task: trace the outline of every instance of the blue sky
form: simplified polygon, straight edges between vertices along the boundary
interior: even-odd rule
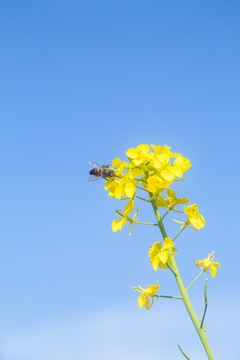
[[[176,346],[179,342],[190,358],[197,360],[205,358],[200,343],[181,304],[163,300],[148,312],[137,308],[137,296],[131,288],[135,285],[146,286],[159,280],[162,294],[177,294],[175,282],[168,273],[152,272],[147,255],[149,246],[160,239],[157,231],[136,226],[130,238],[127,229],[113,234],[110,223],[116,218],[115,209],[122,208],[122,202],[109,198],[103,187],[104,181],[88,182],[89,160],[109,164],[116,156],[126,160],[125,151],[142,143],[172,146],[172,150],[190,158],[192,165],[185,182],[176,183],[177,195],[189,197],[192,203],[197,203],[206,221],[206,227],[198,232],[187,230],[178,242],[177,262],[187,285],[198,273],[192,262],[215,250],[215,259],[223,265],[214,280],[209,277],[208,289],[209,307],[206,321],[210,344],[217,359],[239,359],[238,339],[239,327],[238,323],[240,298],[238,262],[239,247],[238,216],[240,88],[240,6],[238,1],[76,1],[0,0],[0,7],[0,105],[1,219],[0,236],[1,242],[0,359],[5,360],[76,360],[160,359],[182,358]],[[189,294],[198,312],[203,310],[203,277]],[[153,212],[141,204],[141,221],[153,221]],[[168,218],[167,227],[170,236],[174,236],[179,227]]]

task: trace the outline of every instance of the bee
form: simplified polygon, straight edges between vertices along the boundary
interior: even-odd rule
[[[108,179],[111,178],[116,177],[115,171],[109,168],[110,166],[111,165],[106,165],[104,164],[101,166],[98,164],[94,162],[89,162],[89,163],[92,167],[92,168],[89,172],[90,176],[89,180],[91,181],[96,180],[100,178]]]

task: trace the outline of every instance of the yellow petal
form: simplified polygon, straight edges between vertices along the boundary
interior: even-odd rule
[[[129,176],[131,178],[141,177],[139,176],[143,175],[144,171],[144,170],[138,168],[134,168],[136,169],[133,169],[133,172],[132,170]]]
[[[165,238],[163,248],[166,249],[170,248],[174,246],[174,244],[171,238]]]
[[[149,300],[146,295],[140,295],[138,298],[138,302],[139,308],[142,308],[145,304],[146,309],[150,309],[149,308],[150,303]]]
[[[160,196],[159,198],[158,196],[156,203],[157,207],[168,207],[169,205],[169,200],[164,198]]]
[[[159,169],[162,167],[162,166],[161,162],[157,159],[156,158],[152,158],[151,160],[151,164],[154,168]]]
[[[196,261],[195,264],[195,265],[199,266],[197,265],[200,265],[204,264],[204,261],[202,260],[198,260],[200,261]]]
[[[187,206],[184,210],[185,213],[192,216],[199,214],[199,212],[197,204],[195,204]]]
[[[190,202],[189,199],[188,199],[184,197],[180,198],[177,199],[177,204],[183,205],[189,203]]]
[[[118,220],[114,220],[112,224],[112,229],[115,233],[116,232],[122,229],[126,222],[126,218],[125,218]]]
[[[161,170],[161,175],[164,179],[164,180],[172,182],[174,180],[175,176],[175,174],[174,174],[168,170],[163,170],[162,172]]]
[[[211,266],[211,271],[212,277],[215,277],[216,275],[217,270],[216,269],[214,266]]]
[[[158,256],[159,256],[159,260],[164,264],[166,264],[168,259],[169,255],[167,250],[163,251],[161,251]]]
[[[149,145],[145,144],[140,144],[142,145],[138,145],[136,149],[143,154],[147,154],[148,153],[150,149]]]
[[[183,176],[183,170],[182,172],[181,168],[175,167],[173,166],[171,170],[174,175],[180,178]]]
[[[176,194],[172,189],[168,188],[167,187],[166,193],[167,191],[167,195],[169,199],[176,199]]]
[[[216,262],[212,262],[212,265],[215,267],[221,267],[221,265],[220,264]]]
[[[116,199],[121,199],[121,198],[123,195],[123,187],[124,186],[120,185],[118,186],[117,186],[114,192],[114,197],[118,198]]]
[[[132,198],[134,196],[135,192],[135,186],[133,182],[128,182],[125,186],[125,191],[124,191],[126,196],[129,198]]]
[[[129,237],[131,235],[133,227],[133,223],[131,221],[130,228]]]
[[[135,159],[139,157],[139,155],[136,149],[134,148],[130,148],[126,153],[127,157],[129,157],[131,159]]]
[[[156,285],[152,285],[146,286],[148,287],[144,290],[143,294],[147,295],[148,296],[152,296],[156,295],[156,290],[157,292],[160,288],[160,285],[158,285],[158,281]]]
[[[119,168],[121,165],[121,160],[119,158],[115,158],[112,162],[112,166],[116,168]]]
[[[191,166],[190,160],[186,158],[182,157],[184,156],[180,156],[176,158],[174,162],[174,167],[180,168],[183,172],[187,171]]]
[[[140,165],[143,163],[143,160],[139,159],[137,160],[132,160],[132,162],[135,166],[139,166]]]
[[[204,268],[207,268],[211,266],[211,260],[207,259],[204,259],[203,263],[204,261]]]
[[[203,217],[202,218],[202,214],[201,216],[199,213],[197,217],[193,217],[189,216],[189,219],[193,226],[194,226],[198,229],[203,228],[205,225],[205,221]]]
[[[133,200],[129,200],[127,204],[124,209],[124,214],[128,214],[131,213],[134,207],[134,202]]]
[[[158,271],[157,270],[159,266],[159,260],[158,256],[153,256],[155,257],[151,257],[151,262],[150,262],[153,267],[154,271]]]

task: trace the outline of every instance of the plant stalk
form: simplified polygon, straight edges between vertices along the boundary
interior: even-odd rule
[[[211,350],[203,330],[200,326],[200,324],[190,301],[187,290],[184,285],[181,277],[175,260],[174,255],[172,255],[169,259],[172,269],[175,274],[175,278],[182,296],[183,301],[191,319],[199,336],[207,355],[209,360],[214,360],[214,357]],[[168,237],[164,226],[157,206],[156,205],[156,201],[157,200],[153,199],[151,201],[157,220],[163,239],[167,238]],[[150,192],[150,197],[152,197],[152,195]],[[171,251],[169,248],[169,252]]]

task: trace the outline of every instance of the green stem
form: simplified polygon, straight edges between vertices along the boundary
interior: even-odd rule
[[[193,323],[202,343],[207,355],[209,360],[214,360],[214,357],[212,353],[209,345],[204,333],[203,329],[201,329],[198,319],[195,313],[191,303],[188,295],[187,290],[184,285],[181,277],[175,260],[174,255],[172,255],[169,259],[172,268],[175,274],[175,278],[177,282],[180,291],[186,308]],[[156,216],[161,233],[164,240],[167,236],[168,237],[164,226],[162,222],[160,214],[158,209],[156,205],[156,201],[154,198],[151,202]],[[172,249],[169,249],[169,254],[171,250]],[[152,194],[150,194],[151,198]]]
[[[208,279],[206,279],[205,288],[205,307],[203,316],[200,327],[202,328],[200,329],[202,329],[206,313],[208,304],[207,295],[207,285]]]
[[[160,298],[164,298],[177,299],[182,300],[182,297],[167,296],[161,295],[154,295],[154,297]]]
[[[142,222],[138,221],[134,221],[134,223],[142,224],[145,225],[149,225],[158,226],[158,224],[150,223]]]
[[[207,330],[204,324],[203,325],[203,329],[205,333],[206,338],[208,341],[208,337]],[[201,323],[202,321],[201,314],[199,312],[199,317]]]
[[[198,279],[203,273],[205,271],[202,270],[199,274],[191,283],[187,288],[186,290],[188,291],[190,288]]]
[[[148,202],[149,201],[141,197],[137,196],[135,196],[135,197],[144,201]]]
[[[161,219],[162,219],[162,222],[165,217],[166,216],[170,213],[171,209],[168,209],[164,215],[163,215]]]
[[[173,241],[181,234],[186,227],[183,227],[177,234],[173,239]]]
[[[191,360],[190,359],[183,351],[180,346],[181,345],[178,345],[179,349],[183,355],[187,360]]]
[[[147,190],[141,187],[137,186],[135,187],[142,190],[143,190],[147,192],[149,192]]]
[[[176,275],[172,269],[171,266],[170,266],[167,264],[168,267],[171,272],[175,275]]]

